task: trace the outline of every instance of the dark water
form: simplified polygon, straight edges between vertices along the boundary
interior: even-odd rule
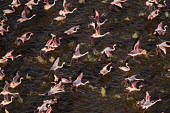
[[[11,104],[6,106],[10,113],[32,113],[42,104],[44,100],[56,98],[58,99],[58,103],[52,105],[52,113],[130,113],[141,113],[143,109],[137,109],[136,102],[142,100],[145,96],[145,92],[148,91],[152,95],[151,99],[155,100],[160,98],[164,100],[153,105],[147,113],[170,113],[170,79],[165,76],[168,72],[167,70],[170,68],[169,59],[170,61],[170,50],[168,47],[166,57],[156,56],[156,45],[162,43],[153,33],[157,26],[162,21],[170,27],[169,17],[165,17],[165,11],[169,12],[169,2],[167,2],[168,7],[163,9],[159,16],[152,20],[147,20],[148,12],[144,11],[145,15],[139,17],[139,13],[144,10],[145,4],[145,0],[129,0],[125,3],[123,3],[123,9],[120,11],[115,11],[114,6],[110,12],[110,1],[107,3],[101,3],[101,0],[86,0],[86,4],[79,4],[77,0],[66,0],[69,4],[69,11],[77,7],[78,11],[68,15],[64,21],[51,23],[54,17],[58,17],[58,11],[62,9],[62,0],[58,0],[55,6],[47,11],[43,10],[43,5],[42,1],[38,6],[33,6],[33,14],[38,14],[33,19],[22,23],[16,27],[16,21],[20,16],[23,9],[24,5],[17,8],[15,13],[8,15],[9,20],[6,22],[6,26],[10,25],[10,31],[4,35],[0,40],[0,56],[4,55],[10,50],[15,49],[14,55],[21,54],[24,56],[11,61],[6,65],[1,65],[5,72],[6,76],[0,83],[1,87],[5,86],[5,81],[11,81],[17,71],[19,71],[19,74],[24,77],[23,83],[14,89],[8,89],[12,92],[19,92],[23,101],[22,103],[17,96]],[[89,55],[84,56],[79,60],[85,64],[81,64],[74,62],[71,67],[65,66],[61,69],[57,69],[56,73],[65,74],[58,77],[67,77],[72,76],[74,81],[81,71],[84,73],[83,82],[89,80],[91,83],[84,86],[80,86],[78,89],[86,93],[84,94],[74,91],[76,90],[70,91],[70,84],[66,84],[65,88],[66,92],[57,94],[50,96],[39,96],[36,94],[48,92],[50,88],[53,84],[49,83],[53,80],[53,72],[51,72],[50,77],[46,78],[44,77],[48,72],[53,63],[49,61],[50,57],[56,58],[60,56],[60,62],[64,61],[69,64],[77,44],[81,44],[80,49],[82,53],[89,51]],[[128,72],[123,72],[117,67],[124,65],[123,61],[128,53],[132,50],[132,47],[135,40],[132,36],[136,32],[140,37],[140,48],[147,50],[147,55],[142,55],[135,58],[141,62],[141,65],[129,59],[129,65],[132,69]],[[87,37],[94,33],[93,28],[88,28],[88,24],[93,21],[93,8],[97,10],[101,14],[100,21],[108,20],[101,28],[101,34],[109,31],[111,34],[101,38],[94,40],[94,45],[91,45],[89,40]],[[51,33],[55,34],[59,37],[63,37],[60,47],[46,54],[47,59],[43,58],[45,62],[40,62],[37,58],[39,55],[39,51],[50,38],[49,35]],[[128,100],[126,97],[127,91],[125,91],[125,87],[123,82],[126,77],[133,75],[134,74],[140,74],[140,78],[144,78],[145,81],[139,83],[144,85],[141,91],[130,94]],[[116,49],[112,54],[113,56],[110,60],[104,57],[100,60],[100,54],[97,53],[101,51],[106,47],[110,47],[114,44],[117,44]],[[15,41],[17,37],[25,33],[26,32],[33,32],[34,34],[29,41],[27,41],[19,47],[16,46]],[[98,74],[102,67],[111,61],[113,67],[114,67],[110,73],[104,76]],[[69,36],[64,34],[63,32],[76,25],[80,25],[81,26],[78,32]],[[9,4],[11,3],[11,0],[5,0],[0,2],[0,14],[2,14],[2,10],[7,9]],[[170,40],[170,30],[168,27],[166,34],[160,38],[164,40]],[[106,96],[102,98],[101,91],[102,86],[106,89]],[[155,37],[155,41],[148,41],[149,39]],[[27,72],[31,79],[26,79]],[[22,0],[22,5],[28,1]],[[130,17],[129,21],[124,19]],[[4,100],[1,95],[0,100]]]

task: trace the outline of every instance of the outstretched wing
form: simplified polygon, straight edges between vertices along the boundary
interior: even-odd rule
[[[81,73],[80,74],[77,78],[76,80],[81,80],[83,76],[83,72]]]
[[[17,71],[15,78],[14,76],[13,81],[14,82],[16,83],[19,77],[19,75]]]
[[[95,10],[95,19],[98,23],[99,21],[99,16],[100,16],[98,12]]]
[[[55,70],[58,66],[59,61],[59,57],[58,57],[51,68],[49,69],[51,70]]]
[[[78,44],[75,50],[75,53],[78,54],[80,53],[79,48],[80,48],[80,44]]]
[[[139,46],[139,41],[140,43],[139,39],[134,46],[133,50],[138,50]]]
[[[63,0],[63,7],[66,11],[67,9],[67,5],[66,0]]]
[[[26,13],[25,9],[24,9],[21,14],[22,19],[23,18],[28,18],[26,17]]]

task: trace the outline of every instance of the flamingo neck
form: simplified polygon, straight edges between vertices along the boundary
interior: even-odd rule
[[[61,66],[58,67],[61,68],[62,68],[65,63],[64,61]]]
[[[76,10],[78,9],[76,8],[75,8],[70,12],[72,13]]]
[[[164,33],[166,31],[166,27],[168,26],[164,26],[164,31],[163,29]]]

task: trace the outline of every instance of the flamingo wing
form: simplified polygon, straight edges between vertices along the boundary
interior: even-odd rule
[[[51,70],[55,70],[58,66],[59,61],[59,57],[58,57],[51,68],[49,69]]]
[[[28,18],[26,17],[26,13],[25,9],[24,9],[21,14],[22,19],[23,18]]]
[[[83,76],[83,72],[81,73],[80,74],[77,78],[76,80],[81,80]]]
[[[79,47],[80,49],[80,44],[78,44],[75,50],[76,55],[77,54],[80,54]]]
[[[103,70],[107,70],[107,67],[112,63],[109,63],[103,67]]]
[[[63,7],[66,11],[67,9],[68,11],[67,6],[66,0],[63,0]]]
[[[13,81],[13,82],[17,83],[17,81],[19,77],[19,75],[17,71],[15,78],[14,76]]]
[[[53,41],[53,39],[49,39],[51,40],[48,40],[45,46],[49,47],[50,46],[52,41]]]
[[[158,24],[158,29],[162,29],[162,24],[164,23],[160,22],[159,26]]]
[[[132,86],[136,87],[136,83],[140,82],[138,81],[134,81],[132,84]]]
[[[100,16],[98,12],[95,10],[95,19],[98,23],[99,21],[99,16]]]
[[[11,55],[11,53],[15,50],[10,50],[12,51],[7,52],[5,56],[4,57],[12,56]]]
[[[100,26],[97,26],[96,28],[96,32],[99,36],[100,34]]]
[[[6,80],[6,85],[4,86],[4,90],[7,91],[8,91],[8,89],[10,85]]]
[[[139,41],[140,43],[139,39],[134,46],[134,50],[138,50],[139,46]]]

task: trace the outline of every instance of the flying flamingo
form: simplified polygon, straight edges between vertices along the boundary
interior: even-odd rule
[[[2,92],[0,92],[0,94],[5,95],[3,96],[10,94],[14,95],[13,94],[19,95],[18,94],[20,93],[13,93],[9,92],[8,88],[10,87],[10,84],[6,81],[5,80],[6,84],[4,87]]]
[[[26,40],[27,42],[33,34],[34,33],[28,32],[24,34],[20,37],[17,37],[16,41],[21,40],[23,44]],[[28,33],[29,35],[27,38]],[[21,44],[19,43],[18,43],[19,45]]]
[[[115,47],[116,45],[115,43],[113,46],[113,49],[109,47],[106,47],[103,51],[99,52],[101,53],[101,58],[102,56],[102,55],[104,52],[109,59],[111,55],[111,53],[109,52],[114,51],[115,51]]]
[[[52,70],[56,71],[57,69],[62,68],[65,63],[64,61],[61,66],[58,65],[59,61],[59,57],[58,57],[51,68],[50,69],[50,70],[47,76],[49,76],[49,75],[51,71]]]
[[[18,8],[21,4],[20,0],[13,0],[11,4],[12,5],[17,8],[17,6]]]
[[[85,92],[79,91],[78,88],[77,90],[78,86],[82,85],[86,85],[86,84],[90,82],[88,81],[87,81],[84,83],[83,84],[81,80],[83,76],[83,72],[82,72],[73,83],[72,87],[71,85],[71,91],[74,86],[76,87],[76,90],[78,92],[84,93]]]
[[[2,80],[5,76],[4,71],[0,66],[0,80]]]
[[[157,4],[158,9],[159,8],[162,8],[167,6],[166,1],[167,0],[164,0],[163,3],[164,4]]]
[[[115,1],[111,2],[110,8],[111,10],[112,5],[118,6],[118,7],[122,8],[122,7],[121,3],[124,2],[128,1],[126,0],[113,0]]]
[[[158,49],[163,51],[166,56],[166,48],[164,47],[170,47],[170,41],[165,41],[160,44],[156,45],[157,46],[156,50],[157,54],[155,55],[158,55]]]
[[[66,0],[63,0],[63,7],[64,9],[59,11],[59,15],[60,15],[65,17],[66,15],[67,14],[72,13],[76,10],[78,9],[76,8],[75,8],[71,11],[68,10]]]
[[[6,58],[2,58],[4,59],[0,59],[0,65],[1,63],[5,63],[9,60]]]
[[[118,68],[124,71],[130,71],[130,66],[129,68],[128,63],[126,63],[126,66],[121,66]]]
[[[50,9],[53,5],[54,6],[57,0],[54,0],[54,3],[53,4],[49,4],[48,0],[47,0],[45,5],[44,8],[46,10]]]
[[[104,24],[107,20],[106,18],[102,23],[99,21],[100,14],[99,16],[99,13],[95,10],[94,9],[95,14],[95,18],[94,18],[96,21],[98,26],[99,24],[99,26]]]
[[[106,32],[105,34],[101,35],[100,32],[100,26],[97,26],[96,30],[95,28],[95,33],[93,34],[89,37],[88,37],[91,41],[91,43],[95,43],[93,42],[93,38],[98,38],[103,37],[108,34],[110,34],[110,32]]]
[[[52,25],[53,23],[54,20],[59,21],[61,21],[65,19],[67,17],[65,16],[60,16],[53,18],[53,19],[51,23]]]
[[[18,24],[28,20],[30,20],[35,16],[37,15],[35,14],[34,14],[29,18],[26,17],[26,6],[25,8],[22,12],[21,14],[21,18],[20,18],[17,20]]]
[[[141,101],[137,101],[137,105],[138,104],[143,108],[141,109],[145,109],[143,112],[143,113],[150,107],[159,101],[162,101],[162,99],[154,100],[150,101],[150,97],[151,97],[148,92],[147,90],[146,93],[145,101],[144,99]]]
[[[21,79],[23,79],[23,77],[20,78],[20,82],[17,82],[18,78],[19,78],[19,75],[17,71],[15,78],[14,76],[12,83],[11,81],[10,86],[12,88],[14,88],[20,84],[21,84]]]
[[[151,13],[147,18],[149,20],[150,19],[151,20],[157,16],[159,15],[160,9],[157,9],[152,12]]]
[[[137,81],[141,80],[144,81],[144,79],[137,79],[136,77],[140,75],[132,75],[132,76],[125,78],[125,85],[127,82],[130,83],[133,81]]]
[[[161,40],[159,36],[161,35],[165,35],[164,34],[166,31],[166,27],[169,27],[166,25],[165,24],[164,29],[162,28],[163,24],[162,26],[163,23],[161,21],[160,23],[157,28],[157,30],[156,28],[154,34],[157,34],[159,39]]]
[[[58,41],[57,43],[56,38],[53,38],[53,40],[49,46],[52,48],[56,48],[60,46],[61,45],[61,41],[60,40],[64,38],[60,37],[59,36]]]
[[[12,103],[13,96],[11,96],[11,100],[9,102],[8,95],[6,95],[5,94],[4,99],[0,104],[1,105],[3,105],[4,106],[9,104]]]
[[[12,9],[13,10],[9,9],[3,10],[4,15],[13,13],[14,12],[15,12],[14,6],[13,5],[9,5]]]
[[[72,62],[74,59],[77,59],[77,63],[78,62],[78,58],[79,58],[89,53],[90,52],[83,53],[85,54],[80,54],[80,49],[79,51],[80,47],[80,44],[78,44],[75,50],[75,53],[74,53],[70,62],[70,67]]]
[[[140,88],[144,86],[142,85],[140,85],[138,90],[138,88],[136,88],[136,83],[140,82],[139,81],[135,81],[130,84],[132,85],[128,87],[125,89],[129,91],[127,94],[127,98],[129,94],[129,93],[133,91],[140,91],[142,89]]]
[[[9,31],[9,27],[11,26],[7,26],[7,29],[4,29],[2,24],[0,27],[0,33],[3,37],[4,33],[4,32],[8,32]]]
[[[11,59],[13,62],[14,58],[17,58],[23,55],[20,54],[14,57],[12,54],[14,50],[10,50],[12,51],[7,52],[5,56],[1,57],[4,59]]]
[[[72,81],[72,77],[68,77],[68,79],[64,78],[61,78],[61,83],[71,83]]]
[[[124,61],[126,61],[128,57],[132,56],[134,61],[138,62],[140,65],[140,62],[134,59],[135,56],[143,54],[146,54],[146,50],[142,49],[139,49],[139,41],[140,43],[139,39],[135,45],[134,44],[134,49],[129,53],[128,54],[128,55]]]
[[[103,67],[102,70],[101,69],[99,74],[102,74],[103,76],[110,72],[113,67],[111,65],[108,71],[107,67],[108,69],[108,66],[112,63],[109,63]]]
[[[72,34],[76,32],[77,32],[77,31],[80,27],[80,25],[79,25],[72,27],[68,30],[63,32],[66,33],[68,35]]]
[[[30,0],[29,2],[25,4],[25,5],[31,9],[32,11],[32,5],[38,5],[41,0],[39,0],[36,2],[33,1],[35,0]]]

